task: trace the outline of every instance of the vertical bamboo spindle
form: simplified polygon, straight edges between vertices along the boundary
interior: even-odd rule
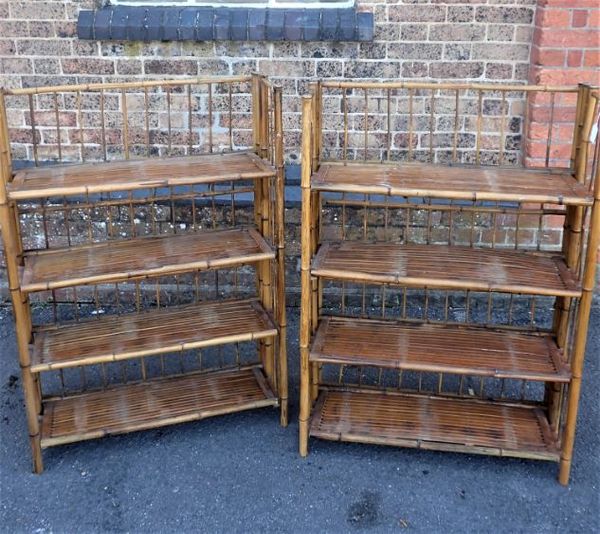
[[[259,122],[261,129],[260,133],[261,143],[261,149],[260,156],[264,159],[268,159],[269,149],[269,127],[268,123],[269,111],[269,103],[268,86],[264,79],[260,77],[259,81],[260,95],[260,107]]]
[[[43,470],[43,463],[41,449],[39,415],[41,411],[41,402],[40,391],[36,383],[36,378],[31,371],[31,365],[29,349],[32,333],[30,310],[27,296],[21,293],[19,279],[19,249],[16,213],[14,204],[8,202],[6,186],[11,179],[11,161],[4,93],[0,91],[0,223],[2,233],[9,290],[13,304],[16,327],[19,361],[21,368],[29,434],[33,461],[33,471],[40,474]]]
[[[258,123],[259,111],[259,77],[257,74],[253,74],[252,77],[251,86],[252,102],[251,106],[252,118],[252,136],[254,151],[259,154],[260,145],[259,136],[259,127]]]
[[[594,179],[594,200],[590,220],[590,227],[582,283],[582,294],[579,304],[576,320],[577,329],[575,335],[571,361],[572,377],[568,394],[566,420],[562,443],[562,448],[559,477],[559,482],[564,485],[568,484],[571,467],[582,375],[589,322],[595,282],[597,252],[600,247],[600,173],[597,167]],[[597,108],[598,99],[595,105],[588,105],[584,130],[584,145],[581,149],[579,156],[580,161],[586,161],[589,153],[591,127]],[[587,100],[590,104],[592,99]]]
[[[278,373],[278,382],[280,405],[280,424],[285,427],[288,423],[288,383],[286,306],[285,295],[285,190],[282,107],[282,88],[278,85],[274,90],[274,120],[275,142],[276,190],[277,259],[277,320],[279,328]]]
[[[313,128],[312,147],[312,171],[315,172],[318,167],[318,162],[320,157],[322,138],[321,140],[322,104],[322,90],[321,81],[310,83],[310,92],[314,95],[313,102],[313,115],[312,122],[314,126]]]
[[[308,429],[311,406],[310,389],[309,350],[311,322],[311,281],[310,272],[311,250],[311,213],[310,182],[312,157],[311,153],[312,137],[311,121],[313,110],[312,105],[314,100],[310,97],[302,97],[302,164],[301,179],[302,201],[301,248],[301,309],[300,332],[300,404],[299,427],[299,450],[301,456],[306,456],[308,452]]]

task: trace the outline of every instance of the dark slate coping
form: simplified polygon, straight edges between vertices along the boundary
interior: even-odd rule
[[[77,30],[79,39],[96,40],[143,41],[224,41],[372,41],[374,29],[373,13],[356,12],[355,8],[331,9],[308,8],[302,9],[202,7],[127,6],[107,6],[96,10],[83,10],[79,12]]]

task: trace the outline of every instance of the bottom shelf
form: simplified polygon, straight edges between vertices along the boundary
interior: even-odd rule
[[[134,431],[203,419],[213,416],[255,408],[278,405],[278,400],[271,390],[260,368],[251,368],[200,374],[200,373],[164,378],[87,393],[76,396],[45,401],[42,422],[41,446],[47,447]]]
[[[559,450],[555,439],[552,435],[546,417],[540,409],[466,399],[435,398],[415,395],[387,394],[382,392],[325,390],[320,393],[311,422],[310,436],[332,440],[380,444],[436,450],[529,458],[555,461],[559,461]]]

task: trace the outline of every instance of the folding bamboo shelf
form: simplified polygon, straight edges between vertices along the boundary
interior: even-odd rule
[[[287,425],[287,381],[284,258],[284,194],[281,90],[260,75],[52,87],[1,91],[0,96],[0,214],[10,291],[13,303],[34,470],[42,472],[42,448],[189,421],[260,407],[279,407],[281,425]],[[34,161],[35,166],[15,169],[13,159]]]
[[[592,138],[600,96],[590,88],[417,83],[373,83],[324,81],[315,83],[303,101],[302,172],[302,251],[300,454],[307,455],[309,436],[325,439],[556,461],[560,463],[560,483],[568,484],[600,233],[600,188],[598,146]],[[524,140],[533,121],[546,127],[544,167],[528,168]],[[558,127],[565,129],[573,117],[571,168],[551,168],[565,135],[556,140]]]

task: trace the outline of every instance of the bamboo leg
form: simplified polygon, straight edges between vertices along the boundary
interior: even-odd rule
[[[311,249],[311,204],[310,187],[311,165],[311,152],[312,134],[311,129],[312,101],[311,97],[304,97],[302,103],[303,114],[302,119],[302,177],[301,181],[302,195],[302,229],[301,252],[301,310],[300,333],[300,404],[299,427],[299,448],[301,456],[306,456],[308,452],[308,428],[311,409],[310,385],[309,347],[311,332],[311,282],[310,271]]]
[[[577,329],[575,335],[571,361],[572,377],[568,393],[566,419],[562,443],[562,450],[560,463],[559,482],[564,485],[568,484],[571,468],[582,376],[590,315],[595,283],[597,251],[600,247],[600,172],[597,167],[594,179],[594,200],[590,220],[590,227],[582,281],[582,296],[580,300],[576,320]],[[587,109],[584,133],[585,142],[578,156],[580,164],[578,171],[584,175],[590,144],[589,138],[593,121],[598,107],[597,99],[595,105],[589,105]]]
[[[572,378],[568,393],[566,422],[563,437],[563,445],[560,464],[559,482],[566,486],[569,480],[573,450],[583,367],[589,322],[595,282],[596,256],[600,243],[600,192],[596,190],[596,198],[592,212],[590,232],[583,283],[583,293],[579,305],[576,322],[577,328],[572,356]]]
[[[275,141],[275,162],[277,174],[276,179],[276,217],[277,239],[277,296],[276,301],[277,307],[277,320],[279,328],[278,351],[278,390],[280,402],[280,424],[285,427],[288,423],[288,377],[287,354],[287,334],[285,286],[285,193],[283,147],[282,106],[282,92],[281,87],[274,87],[274,119]]]
[[[21,248],[17,226],[16,207],[8,202],[6,186],[11,177],[11,165],[7,123],[5,111],[4,94],[0,92],[0,225],[2,232],[7,275],[10,294],[13,305],[16,328],[19,362],[21,370],[34,473],[40,473],[44,470],[41,450],[39,417],[41,413],[41,398],[35,376],[30,369],[30,360],[29,345],[32,340],[32,328],[29,303],[26,295],[21,292],[19,280],[19,266]]]
[[[581,183],[585,182],[587,144],[582,136],[589,109],[594,107],[585,105],[590,102],[590,90],[588,86],[580,85],[578,95],[572,154],[572,165],[576,179]],[[566,213],[562,248],[568,267],[574,272],[578,270],[578,260],[581,256],[582,248],[583,222],[584,212],[583,207],[569,206]],[[553,328],[556,333],[558,346],[563,349],[565,355],[568,359],[569,318],[571,311],[571,299],[567,297],[558,297],[556,301],[556,308]],[[560,421],[561,402],[564,392],[564,385],[557,383],[547,383],[546,389],[549,422],[558,434]]]

